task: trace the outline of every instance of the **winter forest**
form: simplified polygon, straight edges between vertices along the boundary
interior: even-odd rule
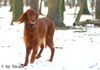
[[[100,70],[100,8],[100,0],[0,0],[0,70]],[[38,19],[43,17],[47,17],[51,19],[54,22],[55,26],[55,30],[53,38],[54,46],[55,50],[53,60],[52,62],[47,61],[49,58],[51,54],[50,48],[49,47],[45,47],[42,53],[40,58],[35,60],[33,63],[30,63],[30,59],[28,65],[24,67],[21,66],[22,63],[24,63],[27,53],[26,52],[26,46],[24,40],[24,29],[25,23],[20,24],[19,25],[17,21],[21,15],[27,11],[29,9],[34,9],[38,15]],[[39,45],[38,52],[41,49]],[[29,55],[29,59],[30,57],[31,59],[31,55]],[[32,51],[29,53],[32,54]],[[49,30],[51,29],[50,27]]]

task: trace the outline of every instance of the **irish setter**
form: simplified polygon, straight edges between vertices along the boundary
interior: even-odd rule
[[[54,46],[53,38],[55,30],[55,26],[53,22],[47,17],[42,18],[38,18],[38,15],[36,11],[31,9],[28,9],[22,16],[21,15],[17,21],[18,22],[23,23],[23,22],[25,23],[24,30],[24,40],[26,47],[26,54],[25,63],[21,65],[23,66],[27,66],[28,62],[29,56],[32,50],[31,60],[30,58],[30,63],[33,63],[36,58],[40,58],[41,56],[42,50],[43,52],[44,47],[48,46],[49,47],[51,51],[51,55],[49,61],[51,62],[53,59],[55,49]],[[40,50],[38,54],[37,55],[38,49],[40,46]]]

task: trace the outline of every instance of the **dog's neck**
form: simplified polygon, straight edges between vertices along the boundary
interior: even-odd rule
[[[27,23],[25,23],[25,29],[27,29],[28,31],[32,31],[36,28],[35,27],[34,28],[35,24]]]

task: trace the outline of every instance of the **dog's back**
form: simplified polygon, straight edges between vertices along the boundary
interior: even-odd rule
[[[45,17],[43,18],[39,18],[37,22],[38,28],[40,32],[38,33],[41,33],[41,37],[44,36],[48,36],[48,35],[52,37],[53,37],[55,29],[55,25],[54,24],[49,18]]]
[[[37,22],[38,27],[39,31],[40,32],[38,32],[40,36],[38,36],[42,39],[40,40],[45,39],[44,42],[45,40],[45,47],[49,44],[51,44],[48,42],[53,42],[53,38],[55,29],[55,25],[54,24],[49,18],[45,17],[43,18],[39,18]]]

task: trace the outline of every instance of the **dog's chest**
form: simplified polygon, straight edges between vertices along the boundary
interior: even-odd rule
[[[39,44],[44,43],[45,42],[46,30],[46,29],[42,27],[44,26],[39,26],[39,28],[37,27],[36,29],[36,27],[33,29],[32,30],[33,27],[29,25],[30,26],[26,26],[24,30],[24,40],[28,42],[28,43],[32,43],[37,41]]]
[[[26,41],[31,41],[37,39],[38,39],[37,34],[33,31],[25,30],[24,33],[24,39],[28,40]]]

